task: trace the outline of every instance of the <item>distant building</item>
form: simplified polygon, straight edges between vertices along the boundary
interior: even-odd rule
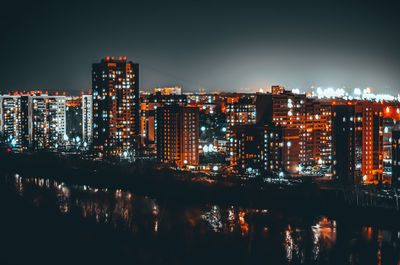
[[[230,155],[231,159],[234,154],[232,150],[231,137],[233,127],[241,125],[254,124],[256,123],[256,106],[254,103],[252,98],[238,98],[236,102],[232,97],[230,103],[228,97],[228,102],[226,106],[227,125],[226,132],[226,137],[228,141],[227,144],[228,154]]]
[[[383,120],[383,154],[382,152],[383,158],[383,176],[386,181],[390,180],[391,179],[392,169],[392,132],[394,125],[395,127],[395,122],[392,118],[388,117],[384,117]]]
[[[76,141],[77,138],[80,142],[82,139],[82,98],[80,97],[67,97],[66,102],[66,136],[67,134],[69,140],[71,141],[72,140]]]
[[[273,95],[276,95],[281,94],[285,91],[285,87],[274,85],[276,86],[271,86],[271,91]]]
[[[355,104],[356,142],[356,153],[355,157],[356,169],[356,174],[365,182],[375,182],[383,180],[383,106],[382,104],[370,101],[358,101],[352,104]]]
[[[392,136],[392,178],[391,183],[392,181],[392,186],[396,188],[399,192],[400,190],[400,124],[398,123],[393,127]]]
[[[93,100],[92,95],[82,95],[82,102],[81,106],[82,116],[82,123],[81,121],[82,126],[82,130],[83,142],[89,145],[92,141],[93,133],[92,127],[93,129]]]
[[[177,105],[168,105],[163,107],[157,108],[156,118],[157,130],[157,156],[162,163],[172,163],[182,167],[186,165],[197,165],[199,162],[199,148],[198,150],[199,142],[199,116],[198,109],[194,107],[185,107]]]
[[[1,124],[2,140],[6,145],[8,147],[14,150],[24,149],[28,148],[29,138],[29,130],[28,133],[28,144],[26,141],[26,129],[28,128],[28,124],[26,114],[27,107],[22,107],[22,103],[23,101],[20,95],[5,95],[1,97]],[[24,121],[27,124],[23,124]]]
[[[264,176],[278,176],[280,172],[282,172],[284,167],[283,162],[283,155],[282,128],[278,126],[266,125],[256,125],[239,125],[232,128],[232,158],[230,162],[231,165],[237,173],[251,177]]]
[[[10,148],[15,151],[36,150],[54,150],[63,146],[66,135],[66,101],[65,96],[52,96],[36,92],[15,94],[11,95],[3,95],[1,102],[1,121],[2,141]]]
[[[332,100],[323,100],[306,98],[306,104],[305,115],[303,128],[300,139],[301,144],[300,159],[302,166],[308,166],[322,165],[330,166],[332,158]]]
[[[34,94],[29,97],[31,97],[31,114],[32,112],[31,121],[31,149],[38,150],[57,149],[63,145],[66,134],[66,96],[50,96],[46,94]]]
[[[128,61],[124,58],[115,59],[107,57],[106,59],[102,59],[100,63],[93,64],[92,69],[93,119],[93,140],[94,154],[99,158],[130,158],[135,157],[138,150],[139,136],[139,65]]]
[[[332,139],[333,173],[335,179],[344,184],[351,185],[360,183],[360,179],[356,177],[355,170],[356,172],[355,163],[355,144],[356,136],[354,119],[355,119],[355,105],[334,105],[332,111]]]
[[[281,92],[273,94],[257,94],[256,107],[257,105],[257,124],[275,124],[283,128],[282,134],[284,147],[283,154],[284,163],[285,165],[284,170],[291,174],[297,173],[301,167],[301,165],[312,161],[306,160],[305,154],[306,142],[309,139],[307,134],[311,132],[306,130],[306,96],[301,94],[295,94],[290,91],[281,90]]]
[[[177,95],[173,94],[169,95],[165,95],[158,93],[154,94],[146,95],[141,95],[140,100],[140,132],[141,144],[143,148],[142,151],[145,153],[150,153],[154,152],[156,148],[155,148],[157,136],[157,126],[155,118],[157,108],[169,105],[174,105],[187,106],[187,95]]]
[[[155,93],[160,93],[162,95],[181,95],[182,93],[182,87],[176,86],[175,87],[171,87],[155,88]]]

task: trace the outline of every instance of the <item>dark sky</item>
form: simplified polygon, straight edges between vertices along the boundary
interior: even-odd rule
[[[199,88],[214,90],[235,91],[244,87],[257,88],[278,84],[293,88],[307,88],[312,85],[327,87],[362,87],[371,86],[378,92],[398,93],[400,86],[400,5],[393,1],[283,1],[260,2],[244,1],[187,1],[183,2],[127,1],[112,0],[104,1],[15,1],[6,5],[2,3],[0,20],[1,36],[0,90],[4,92],[19,89],[63,90],[74,93],[91,87],[91,64],[107,56],[124,56],[140,64],[140,88],[145,89],[170,85],[182,85],[187,92]]]

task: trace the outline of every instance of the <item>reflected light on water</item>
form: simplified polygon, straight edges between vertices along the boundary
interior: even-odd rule
[[[16,174],[8,179],[10,187],[14,189],[17,194],[31,202],[37,207],[45,206],[49,209],[55,209],[64,215],[73,215],[98,224],[107,224],[113,229],[134,234],[140,232],[146,235],[164,236],[172,231],[184,231],[183,235],[191,235],[187,238],[195,238],[199,234],[204,235],[224,234],[222,238],[239,244],[242,248],[247,244],[249,253],[253,251],[273,249],[268,255],[277,255],[288,264],[320,264],[324,257],[329,257],[333,254],[337,244],[337,221],[324,217],[311,216],[312,218],[295,215],[295,218],[283,212],[278,212],[234,206],[222,207],[218,205],[180,205],[171,207],[167,202],[160,205],[157,200],[146,196],[138,196],[129,190],[96,188],[85,185],[69,185],[65,183],[42,178],[23,178]],[[400,253],[400,231],[389,231],[376,228],[359,226],[357,231],[351,226],[352,233],[341,233],[341,244],[346,244],[351,247],[341,260],[353,264],[359,264],[359,249],[369,244],[377,264],[385,263],[385,247],[390,246],[392,253]],[[398,262],[398,256],[391,256],[394,261]],[[277,246],[280,251],[274,251]],[[258,248],[257,243],[263,246]]]

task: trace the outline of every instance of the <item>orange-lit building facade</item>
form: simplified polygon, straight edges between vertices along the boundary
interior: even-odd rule
[[[233,97],[228,97],[227,100],[226,108],[225,108],[227,120],[226,136],[227,142],[227,150],[231,160],[234,155],[235,155],[232,149],[232,144],[233,140],[232,135],[232,128],[239,125],[256,124],[256,106],[254,103],[254,98],[249,97],[245,98]]]
[[[358,101],[351,104],[355,104],[356,144],[355,156],[356,170],[357,177],[361,179],[365,182],[371,182],[382,181],[383,173],[383,104],[370,101]]]
[[[273,95],[278,95],[284,92],[285,91],[285,87],[276,85],[275,86],[271,86],[271,91]]]
[[[100,63],[93,64],[92,69],[93,115],[93,144],[95,156],[99,158],[132,158],[136,156],[138,151],[139,121],[139,64],[126,61],[126,57],[117,59],[107,57],[106,59],[102,59]]]
[[[350,101],[343,104],[334,106],[333,117],[333,174],[340,178],[344,178],[345,175],[352,179],[351,183],[376,183],[383,180],[383,104],[370,101]]]
[[[230,164],[234,171],[243,175],[252,177],[261,176],[278,176],[283,169],[283,153],[282,128],[278,126],[266,125],[253,125],[240,125],[232,127],[232,138],[233,140],[231,149],[233,153]]]
[[[301,141],[300,160],[302,165],[308,165],[312,166],[317,165],[325,165],[329,166],[331,164],[332,146],[332,100],[321,100],[312,98],[308,98],[306,102],[306,112],[303,127],[301,131]]]
[[[143,152],[148,154],[156,152],[157,132],[157,128],[156,113],[157,109],[164,106],[176,104],[182,106],[187,106],[187,95],[179,95],[173,94],[165,95],[158,92],[154,94],[144,94],[140,96],[140,135],[142,150]]]
[[[157,108],[156,116],[157,132],[157,155],[159,160],[163,163],[176,165],[180,167],[183,167],[187,165],[197,165],[199,162],[199,115],[198,108],[194,107],[187,107],[176,105],[169,105]]]
[[[398,193],[400,190],[400,124],[396,124],[393,128],[392,135],[392,176],[391,180],[392,186],[396,188]]]
[[[272,97],[272,122],[282,127],[284,131],[282,135],[284,148],[283,152],[284,170],[290,173],[297,173],[299,170],[299,166],[305,159],[305,147],[304,132],[306,132],[305,124],[306,114],[306,96],[302,95],[294,94],[288,91],[285,91],[280,94],[274,95]]]
[[[173,86],[175,87],[167,87],[159,88],[155,88],[155,93],[160,93],[162,95],[181,95],[182,93],[182,87],[178,86]]]

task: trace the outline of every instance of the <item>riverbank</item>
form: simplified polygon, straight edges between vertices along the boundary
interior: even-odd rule
[[[193,181],[200,176],[187,172],[179,172],[168,169],[157,169],[156,165],[150,162],[140,162],[133,164],[113,164],[97,161],[83,160],[78,157],[64,157],[46,153],[40,154],[21,154],[1,153],[0,157],[2,164],[1,171],[5,174],[18,174],[24,177],[33,177],[48,178],[67,183],[119,189],[128,189],[138,194],[179,203],[183,201],[189,204],[197,204],[204,203],[224,205],[240,205],[246,207],[265,209],[273,209],[297,212],[305,212],[335,216],[335,218],[344,218],[367,224],[383,223],[388,226],[397,226],[400,222],[400,215],[398,211],[381,208],[349,206],[345,200],[345,195],[343,191],[334,189],[326,190],[313,183],[303,183],[296,185],[268,184],[233,182],[221,179],[211,183],[204,181]]]

